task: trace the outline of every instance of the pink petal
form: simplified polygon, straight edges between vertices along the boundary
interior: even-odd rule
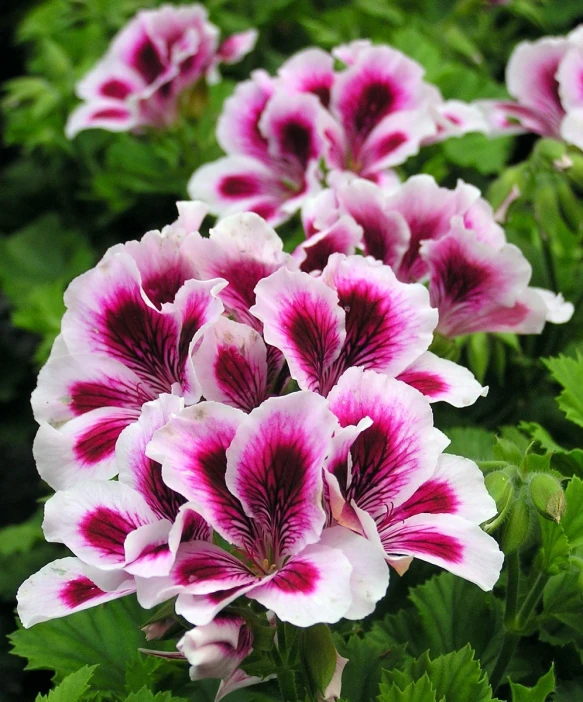
[[[226,38],[221,44],[218,51],[218,55],[223,62],[229,64],[237,63],[256,47],[255,46],[258,36],[258,31],[255,29],[250,29],[245,31],[233,34]]]
[[[88,564],[106,570],[123,568],[126,561],[124,545],[127,536],[139,527],[158,521],[139,493],[119,482],[94,481],[81,484],[67,491],[59,491],[48,500],[45,506],[45,514],[43,529],[47,541],[64,543],[76,555]]]
[[[260,334],[249,326],[232,321],[226,318],[221,318],[207,332],[194,358],[194,364],[204,397],[208,400],[220,402],[247,412],[260,405],[268,397],[267,368],[267,352],[265,344]]]
[[[352,595],[352,602],[350,608],[343,616],[348,619],[357,620],[364,618],[373,612],[378,601],[385,595],[389,581],[389,570],[386,564],[383,552],[377,545],[357,534],[342,527],[338,526],[330,529],[325,529],[319,543],[340,550],[349,561],[352,567],[352,572],[350,576],[350,584]]]
[[[245,415],[241,410],[213,402],[204,402],[195,406],[187,408],[171,418],[164,428],[157,430],[147,449],[147,455],[162,465],[162,474],[165,484],[191,501],[201,516],[228,541],[242,547],[246,545],[250,548],[254,540],[254,528],[244,513],[239,501],[231,494],[225,483],[225,473],[227,469],[226,451]]]
[[[387,206],[387,197],[381,188],[367,180],[358,178],[339,184],[335,189],[341,208],[345,211],[363,228],[363,247],[366,254],[392,267],[396,267],[400,262],[409,244],[409,229],[403,217],[397,212],[390,212]]]
[[[146,448],[156,430],[164,426],[173,415],[179,413],[184,404],[180,397],[170,395],[161,395],[159,399],[145,404],[138,421],[127,427],[121,435],[116,446],[116,455],[119,468],[119,480],[141,494],[145,501],[159,519],[174,521],[185,498],[168,487],[162,479],[161,465],[146,456]]]
[[[172,523],[167,520],[161,520],[157,522],[139,527],[128,535],[124,543],[126,562],[125,571],[136,576],[151,577],[165,575],[169,572],[174,561],[174,556],[169,547],[168,541]]]
[[[418,153],[423,142],[436,133],[436,125],[426,109],[415,109],[417,110],[399,111],[385,116],[370,133],[361,148],[359,159],[359,169],[363,176],[367,177],[371,174],[404,163],[409,157]]]
[[[419,258],[419,249],[421,242],[430,239],[439,239],[450,231],[452,216],[464,214],[479,197],[479,190],[459,180],[455,190],[440,188],[432,177],[427,175],[418,175],[410,178],[393,194],[388,199],[387,208],[400,214],[407,223],[410,233],[409,246],[398,270],[398,278],[405,281],[416,281],[427,272],[426,264]]]
[[[263,678],[255,676],[249,676],[241,669],[237,669],[228,679],[221,682],[215,697],[215,702],[218,702],[232,692],[236,690],[251,686],[266,681],[275,677],[275,674]]]
[[[495,503],[486,490],[482,472],[472,460],[443,453],[439,458],[436,468],[431,478],[421,485],[409,499],[394,510],[390,519],[396,523],[418,514],[449,514],[456,515],[476,524],[481,524],[496,515],[497,511]]]
[[[28,628],[38,623],[61,617],[131,594],[135,589],[131,580],[124,576],[123,581],[112,591],[104,591],[92,581],[93,569],[77,558],[68,557],[51,562],[29,578],[21,585],[17,593],[18,607],[18,614],[24,627]]]
[[[286,396],[270,398],[252,412],[241,422],[227,453],[226,481],[230,491],[240,499],[246,514],[268,537],[276,563],[287,556],[296,554],[308,544],[317,542],[325,521],[325,514],[322,508],[322,467],[330,446],[330,440],[337,423],[323,398],[310,392],[296,392]]]
[[[583,71],[583,46],[569,48],[559,65],[556,77],[559,84],[559,91],[562,105],[567,112],[583,107],[583,89],[582,85]]]
[[[561,136],[566,142],[574,145],[583,150],[583,137],[581,136],[583,132],[583,109],[578,108],[570,110],[562,121],[560,131]]]
[[[329,228],[312,236],[300,244],[292,254],[295,260],[299,263],[302,271],[307,272],[322,271],[327,264],[330,256],[335,253],[350,255],[354,254],[362,238],[362,229],[351,217],[343,215]]]
[[[204,279],[214,278],[218,276],[228,281],[228,285],[220,293],[220,297],[229,313],[239,321],[257,326],[257,320],[248,313],[255,300],[255,288],[258,282],[283,266],[294,266],[288,254],[283,252],[283,243],[272,227],[256,214],[246,213],[232,216],[220,221],[210,232],[210,238],[190,237],[186,245],[189,254],[196,263],[200,277]]]
[[[327,392],[342,372],[352,366],[368,368],[394,376],[401,372],[430,345],[437,320],[435,312],[430,306],[426,289],[419,284],[413,285],[399,282],[390,268],[370,259],[357,256],[344,257],[340,254],[333,254],[323,274],[321,279],[337,292],[340,307],[345,313],[346,338],[335,368],[324,391]]]
[[[320,280],[316,279],[305,273],[289,271],[283,268],[258,283],[255,289],[257,302],[250,312],[263,322],[265,341],[282,351],[288,363],[291,375],[302,389],[319,390],[331,366],[340,354],[345,338],[343,312],[339,306],[337,293]]]
[[[564,115],[564,111],[559,95],[559,84],[557,80],[557,72],[562,59],[566,54],[570,46],[567,40],[560,38],[544,38],[534,42],[521,42],[514,50],[507,65],[506,74],[506,80],[509,93],[518,100],[520,104],[532,109],[544,119],[552,133],[558,133],[560,122]]]
[[[98,128],[115,132],[128,131],[134,128],[139,122],[133,109],[118,100],[104,99],[80,105],[72,112],[66,124],[65,133],[68,139],[72,139],[80,132],[87,129]]]
[[[337,76],[332,90],[331,103],[331,110],[340,121],[346,133],[353,152],[353,157],[357,157],[363,142],[373,129],[386,116],[400,110],[414,109],[418,107],[423,91],[422,77],[423,73],[421,66],[398,51],[385,46],[372,46],[362,48],[358,53],[353,64]]]
[[[478,525],[460,517],[447,514],[421,514],[379,528],[382,543],[388,556],[411,555],[443,568],[478,585],[483,590],[491,590],[498,580],[504,557],[495,540],[480,529]]]
[[[226,100],[217,125],[217,140],[227,154],[239,154],[253,157],[262,161],[267,156],[267,141],[258,128],[259,121],[267,103],[273,92],[272,80],[262,72],[255,72],[250,80],[238,84],[232,96]]]
[[[565,301],[561,293],[556,294],[549,290],[538,288],[529,288],[530,292],[535,294],[541,297],[546,307],[546,321],[557,324],[561,324],[570,321],[574,313],[574,306],[572,303]]]
[[[342,426],[357,425],[366,416],[372,420],[372,426],[359,433],[351,447],[351,470],[347,470],[340,486],[346,502],[355,504],[375,517],[384,514],[392,504],[399,504],[410,497],[433,473],[439,456],[450,441],[433,426],[433,418],[430,406],[420,393],[405,384],[372,371],[352,368],[345,372],[329,396],[330,409],[336,414]],[[341,481],[342,475],[336,470],[336,477]]]
[[[546,309],[541,298],[526,289],[531,273],[531,267],[520,251],[514,245],[507,245],[498,251],[478,242],[472,232],[458,229],[438,241],[425,241],[421,248],[421,256],[429,268],[431,304],[439,310],[438,332],[450,337],[479,331],[512,331],[518,333],[539,333],[545,323]]]
[[[429,352],[425,352],[396,378],[410,385],[427,397],[430,402],[443,401],[447,402],[455,407],[464,407],[474,404],[480,396],[485,396],[489,389],[481,386],[470,371],[462,366],[449,360],[440,358]]]
[[[284,567],[277,571],[274,577],[263,584],[259,584],[246,594],[248,598],[256,600],[265,607],[273,611],[279,619],[301,627],[311,626],[317,623],[333,623],[339,621],[350,608],[352,600],[350,579],[352,570],[350,562],[340,549],[314,544],[288,560]]]
[[[488,133],[489,129],[488,123],[482,110],[476,105],[469,104],[458,100],[449,100],[432,106],[431,111],[436,123],[437,131],[435,135],[425,139],[424,144],[429,144],[443,141],[452,137],[458,137],[471,132]]]
[[[203,541],[195,541],[182,544],[177,552],[175,561],[168,576],[162,577],[138,577],[136,581],[138,598],[141,605],[150,608],[176,595],[210,595],[219,601],[232,591],[255,585],[259,579],[241,561],[217,546]],[[208,621],[192,621],[196,624],[206,624]]]
[[[288,93],[311,93],[317,96],[324,107],[328,107],[330,100],[330,93],[335,76],[332,56],[319,48],[309,48],[295,54],[282,65],[278,71],[279,85]]]
[[[85,413],[67,422],[58,429],[46,423],[41,424],[34,441],[33,452],[39,473],[48,484],[55,489],[65,489],[88,480],[106,480],[116,475],[118,471],[115,455],[116,442],[124,429],[138,418],[139,414],[138,410],[103,407]]]

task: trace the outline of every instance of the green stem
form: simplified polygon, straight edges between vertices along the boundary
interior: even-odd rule
[[[521,630],[527,625],[529,619],[540,600],[547,582],[547,575],[540,571],[518,614],[518,622]]]
[[[289,669],[285,669],[278,671],[277,678],[283,702],[298,702],[298,697],[294,671]]]
[[[554,259],[548,235],[545,230],[541,227],[540,236],[542,247],[542,251],[549,282],[551,288],[554,293],[558,292],[559,288]]]
[[[490,680],[494,694],[502,681],[508,666],[515,652],[524,630],[533,612],[541,599],[547,580],[545,572],[539,572],[533,585],[519,610],[517,610],[518,590],[520,571],[518,551],[508,557],[507,563],[508,573],[508,582],[506,598],[506,606],[504,619],[505,629],[504,641],[491,676]]]
[[[515,652],[520,636],[517,630],[517,623],[518,597],[520,578],[520,564],[518,550],[516,550],[507,557],[507,580],[506,599],[504,619],[505,632],[502,647],[500,651],[490,679],[494,693],[503,679],[508,665]]]

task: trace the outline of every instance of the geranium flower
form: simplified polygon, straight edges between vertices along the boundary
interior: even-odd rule
[[[533,132],[542,136],[560,138],[583,149],[583,97],[580,87],[583,74],[583,32],[580,26],[566,37],[545,37],[533,42],[525,41],[517,45],[511,56],[506,69],[506,82],[509,94],[516,100],[490,100],[477,103],[483,110],[489,125],[490,133],[495,134]]]
[[[418,152],[422,144],[486,128],[478,108],[456,101],[445,102],[438,90],[423,80],[423,67],[402,53],[387,46],[374,46],[364,40],[333,50],[333,56],[315,47],[301,51],[283,64],[274,78],[257,70],[250,80],[239,85],[231,98],[226,101],[217,129],[218,141],[228,156],[196,170],[188,186],[191,198],[206,200],[215,214],[224,215],[243,210],[253,210],[275,225],[288,219],[310,195],[314,195],[322,186],[327,169],[348,171],[382,184],[396,180],[391,169]],[[346,64],[343,70],[334,70],[334,56]]]
[[[228,283],[219,279],[197,281],[194,266],[183,249],[188,229],[199,224],[206,211],[195,203],[188,203],[181,209],[182,215],[173,226],[147,233],[140,242],[135,241],[111,248],[98,265],[72,282],[65,294],[66,311],[62,321],[61,335],[55,343],[48,362],[40,372],[38,386],[31,398],[35,417],[41,425],[35,441],[34,451],[40,475],[54,488],[65,488],[86,479],[111,477],[117,473],[114,452],[116,441],[123,429],[138,419],[143,404],[158,397],[160,393],[179,393],[188,404],[198,401],[201,391],[192,367],[191,352],[206,327],[219,317],[224,308],[217,294]]]
[[[337,423],[324,398],[308,391],[268,399],[248,415],[234,408],[208,401],[184,410],[156,433],[146,453],[161,464],[165,483],[182,494],[232,548],[232,552],[203,541],[182,544],[169,576],[158,578],[137,578],[139,601],[149,607],[177,594],[176,611],[195,624],[204,625],[232,601],[243,594],[272,610],[280,619],[302,626],[337,621],[342,617],[359,618],[372,611],[377,600],[385,593],[389,577],[377,549],[363,538],[343,528],[324,530],[326,516],[322,505],[323,467]]]
[[[248,53],[255,44],[257,32],[253,30],[230,36],[219,46],[217,27],[208,22],[206,9],[201,5],[181,6],[164,5],[156,10],[142,10],[117,34],[105,56],[77,85],[77,94],[85,102],[71,114],[66,129],[67,136],[72,139],[79,131],[96,127],[113,131],[128,131],[147,126],[166,127],[174,122],[178,115],[178,99],[181,93],[205,75],[213,82],[219,79],[217,67],[220,62],[235,63]]]
[[[122,433],[117,443],[116,454],[119,477],[117,481],[96,480],[84,481],[66,490],[59,490],[46,502],[43,529],[47,541],[63,543],[78,557],[56,561],[35,574],[21,586],[18,594],[20,614],[25,627],[40,621],[65,615],[135,591],[134,576],[151,577],[169,572],[180,542],[210,538],[210,528],[182,496],[170,489],[162,480],[161,466],[145,455],[145,448],[156,430],[164,426],[172,415],[179,412],[184,404],[179,397],[164,394],[158,400],[145,404],[140,418]]]
[[[472,461],[441,453],[449,442],[433,425],[432,414],[424,398],[415,390],[398,381],[371,371],[353,368],[345,373],[329,395],[330,409],[335,413],[345,431],[336,434],[334,450],[329,459],[327,476],[332,513],[337,522],[364,534],[383,550],[389,563],[402,571],[412,557],[417,557],[444,568],[479,585],[482,589],[490,590],[497,581],[504,558],[495,540],[480,529],[479,524],[494,516],[497,510],[484,485],[482,473]]]
[[[391,267],[399,280],[406,282],[428,282],[431,305],[439,312],[438,332],[449,337],[483,331],[495,332],[540,333],[546,322],[562,323],[570,320],[574,307],[552,292],[527,286],[531,276],[531,266],[517,247],[507,244],[504,231],[495,220],[492,209],[475,187],[460,181],[454,190],[439,187],[432,177],[425,175],[414,176],[387,191],[367,180],[335,174],[330,178],[333,188],[322,192],[317,199],[306,202],[304,218],[314,226],[324,227],[324,232],[350,230],[350,220],[361,229],[360,243],[353,239],[350,244]],[[305,250],[309,250],[310,237],[293,256],[305,266]],[[320,203],[328,203],[326,219],[313,216]],[[329,237],[329,248],[342,248],[342,239]]]

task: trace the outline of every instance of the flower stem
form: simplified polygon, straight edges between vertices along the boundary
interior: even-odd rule
[[[293,671],[289,669],[280,669],[277,674],[277,678],[283,702],[297,702],[298,698],[295,677],[295,675]]]
[[[509,555],[507,561],[507,570],[508,580],[506,596],[506,605],[504,619],[505,631],[503,643],[491,676],[490,680],[494,694],[501,684],[509,664],[515,652],[523,631],[540,600],[548,578],[544,572],[539,572],[533,585],[518,611],[518,594],[520,578],[520,564],[517,550],[513,553]]]

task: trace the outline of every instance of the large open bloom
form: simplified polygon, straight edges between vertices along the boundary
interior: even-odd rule
[[[441,187],[428,175],[413,176],[403,183],[387,190],[367,180],[334,174],[331,180],[333,187],[306,204],[304,218],[308,238],[294,255],[304,270],[317,271],[323,263],[322,258],[328,253],[330,263],[340,254],[330,255],[331,251],[352,251],[357,248],[392,268],[398,281],[427,283],[431,305],[440,313],[435,329],[444,336],[453,337],[480,331],[495,332],[540,333],[547,321],[557,323],[569,321],[574,307],[549,291],[529,287],[531,266],[517,247],[507,243],[504,231],[496,222],[491,208],[475,187],[460,181],[454,190]],[[359,229],[348,241],[345,232],[353,232]]]
[[[579,27],[565,37],[544,37],[533,42],[525,41],[517,45],[511,56],[506,69],[506,80],[508,91],[515,101],[481,101],[477,103],[483,109],[491,134],[516,133],[530,131],[544,136],[560,138],[583,149],[583,93],[581,89],[583,74],[583,28]]]
[[[143,404],[165,393],[179,394],[188,404],[199,401],[201,390],[193,371],[191,352],[207,326],[221,315],[224,307],[217,294],[227,281],[216,278],[204,282],[196,279],[195,268],[183,249],[188,230],[198,226],[206,210],[188,202],[176,223],[159,232],[149,232],[142,239],[111,248],[97,266],[72,282],[65,294],[66,311],[62,321],[61,334],[55,343],[48,361],[42,370],[32,400],[35,417],[41,425],[35,441],[34,451],[40,475],[53,487],[61,489],[91,478],[109,478],[117,473],[114,450],[117,439],[125,427],[138,419]]]
[[[486,128],[478,108],[455,101],[445,102],[436,87],[423,81],[423,67],[394,48],[359,41],[336,49],[330,54],[315,48],[301,51],[283,64],[274,78],[257,70],[248,81],[240,84],[226,103],[218,124],[217,137],[227,156],[196,171],[189,184],[190,197],[206,200],[213,212],[222,215],[245,210],[255,211],[272,223],[282,222],[297,210],[305,199],[320,190],[327,169],[347,170],[377,182],[390,182],[396,179],[391,169],[419,151],[422,144]],[[334,70],[334,56],[346,65],[342,70]]]
[[[162,465],[164,482],[185,497],[223,539],[232,546],[231,552],[204,540],[182,544],[168,577],[137,578],[138,598],[147,607],[177,595],[176,611],[197,625],[207,624],[219,611],[242,594],[259,602],[283,620],[305,627],[320,622],[336,622],[342,617],[359,618],[373,611],[376,602],[385,593],[389,574],[375,545],[341,527],[325,531],[326,515],[323,505],[323,468],[338,424],[325,399],[317,394],[300,391],[280,398],[270,398],[248,415],[237,409],[209,401],[182,411],[155,435],[146,452]]]
[[[71,114],[66,129],[70,139],[82,130],[96,127],[113,131],[127,131],[146,126],[164,127],[173,123],[178,115],[178,100],[181,93],[204,76],[213,82],[219,79],[217,64],[237,62],[254,47],[257,33],[253,30],[230,36],[219,45],[217,27],[209,22],[205,8],[200,4],[186,6],[165,5],[155,10],[142,10],[117,34],[104,57],[77,85],[77,94],[85,102]]]

